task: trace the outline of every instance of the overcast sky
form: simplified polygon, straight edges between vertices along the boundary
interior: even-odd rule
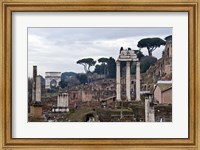
[[[88,58],[90,57],[96,60],[102,57],[112,57],[116,59],[118,56],[121,45],[125,49],[129,47],[133,49],[138,49],[137,44],[139,40],[143,38],[154,37],[158,37],[163,39],[167,36],[172,34],[172,28],[28,28],[28,76],[32,78],[32,69],[33,65],[38,65],[38,73],[44,77],[46,72],[55,71],[64,72],[68,72],[70,71],[79,73],[84,72],[82,65],[76,64],[76,61],[83,58]],[[164,47],[162,46],[153,52],[153,56],[157,57],[158,59],[161,57]],[[141,51],[146,55],[148,54],[145,48]]]

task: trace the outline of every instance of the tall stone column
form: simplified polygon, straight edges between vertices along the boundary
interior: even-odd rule
[[[62,102],[63,96],[61,92],[59,99],[59,107],[63,106],[62,105]]]
[[[32,102],[35,102],[36,100],[36,84],[37,70],[37,66],[33,66],[33,75],[32,88]]]
[[[62,96],[62,100],[61,107],[65,107],[65,93],[63,93]]]
[[[130,91],[130,83],[131,85],[130,80],[130,63],[128,60],[126,63],[126,97],[129,102],[131,100]]]
[[[69,105],[69,99],[68,94],[67,92],[66,99],[66,106],[68,109]]]
[[[57,108],[59,105],[59,94],[57,97]]]
[[[140,61],[136,62],[136,101],[140,101],[141,100],[140,97],[140,62],[138,62]]]
[[[121,101],[121,91],[120,78],[120,61],[116,61],[116,99],[117,101]]]
[[[63,95],[63,107],[67,107],[67,94],[65,92]]]
[[[36,100],[37,102],[41,102],[41,78],[42,77],[38,76],[36,78]]]
[[[152,103],[152,98],[150,95],[149,97],[145,97],[145,122],[155,122],[155,113],[154,106],[150,106],[151,101]]]

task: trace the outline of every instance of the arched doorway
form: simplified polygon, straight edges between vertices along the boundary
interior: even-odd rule
[[[52,81],[51,79],[50,85],[51,89],[54,88],[56,88],[57,84],[57,82],[54,78]]]
[[[84,121],[87,122],[95,122],[96,121],[95,116],[94,114],[90,113],[88,114],[86,114],[85,117]]]

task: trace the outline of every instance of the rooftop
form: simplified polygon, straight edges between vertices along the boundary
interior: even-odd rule
[[[158,83],[157,85],[161,90],[162,92],[168,89],[172,88],[172,84],[166,83],[168,84],[164,83]]]

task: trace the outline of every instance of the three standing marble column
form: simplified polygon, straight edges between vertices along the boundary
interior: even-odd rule
[[[118,59],[116,62],[116,99],[117,101],[121,101],[121,91],[120,74],[120,62]],[[131,101],[130,87],[131,83],[130,66],[130,61],[126,61],[126,95],[127,101]],[[136,101],[139,101],[140,99],[140,63],[138,60],[136,63]]]

